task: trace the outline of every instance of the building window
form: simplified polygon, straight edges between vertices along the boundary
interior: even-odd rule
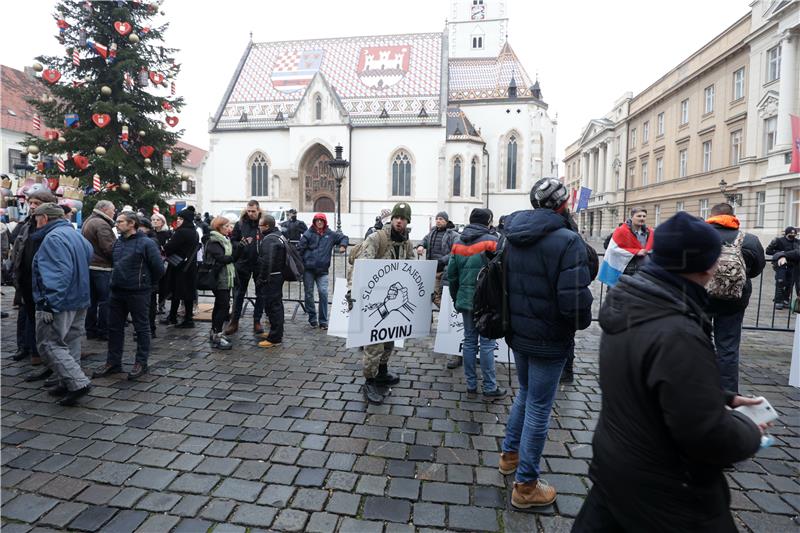
[[[517,189],[517,143],[515,135],[511,135],[507,144],[506,173],[506,189]]]
[[[744,66],[734,72],[733,77],[733,100],[735,101],[743,98],[744,96],[745,70]]]
[[[397,153],[392,164],[392,196],[411,196],[411,162],[407,153],[402,151]]]
[[[663,180],[663,157],[658,157],[656,160],[656,183],[661,183]]]
[[[689,120],[689,99],[684,99],[686,100],[681,101],[680,108],[680,125],[688,124]]]
[[[322,118],[322,99],[320,95],[316,95],[315,102],[315,120],[321,120]]]
[[[657,119],[657,136],[659,136],[664,135],[665,131],[665,121],[664,123],[665,117],[664,112],[662,112],[658,114]]]
[[[679,212],[685,211],[685,205],[684,201],[679,201],[677,202],[676,203],[676,213]]]
[[[632,186],[635,184],[635,166],[631,166],[628,168],[628,172],[629,184],[630,182]]]
[[[704,113],[707,114],[712,113],[714,109],[714,97],[715,89],[713,84],[704,90],[704,102],[705,100]]]
[[[703,172],[707,172],[711,170],[712,162],[711,160],[712,156],[712,141],[709,140],[702,143],[703,153]]]
[[[760,191],[756,193],[756,227],[763,227],[765,219],[766,195],[766,191]]]
[[[250,182],[251,180],[250,195],[253,197],[263,197],[268,195],[268,184],[269,168],[267,160],[264,154],[258,153],[252,157],[250,168]]]
[[[655,204],[654,209],[655,213],[654,218],[654,227],[658,226],[660,224],[661,218],[661,205],[659,204]]]
[[[461,158],[457,157],[454,161],[453,170],[453,183],[452,196],[456,197],[461,195],[461,175],[462,167]]]
[[[777,117],[771,117],[764,120],[764,126],[765,136],[764,147],[765,145],[764,155],[767,155],[770,151],[774,149],[776,141],[777,127]]]
[[[730,165],[737,165],[741,159],[742,143],[742,130],[737,130],[731,133],[731,150]]]
[[[483,37],[481,36],[473,36],[472,39],[472,48],[475,49],[483,49]]]
[[[767,82],[771,82],[779,79],[780,75],[781,51],[781,46],[779,45],[772,48],[767,51]]]
[[[687,174],[687,170],[688,154],[687,149],[683,149],[679,151],[679,177],[685,177]]]
[[[800,189],[792,189],[790,197],[790,207],[789,212],[790,216],[789,225],[797,227],[800,226]]]
[[[699,202],[699,207],[700,217],[705,221],[709,216],[710,211],[709,206],[709,199],[701,199]]]
[[[649,142],[649,121],[647,121],[643,123],[642,128],[642,140],[643,144],[645,144]]]
[[[477,172],[478,162],[477,158],[473,158],[471,163],[470,176],[470,197],[477,197]]]
[[[635,147],[636,146],[637,138],[637,132],[636,128],[632,128],[630,132],[630,135],[631,147]]]
[[[641,163],[642,182],[642,186],[647,186],[648,184],[648,163],[649,162],[645,161]]]

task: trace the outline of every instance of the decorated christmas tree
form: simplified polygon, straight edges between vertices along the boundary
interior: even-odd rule
[[[56,6],[54,16],[58,30],[57,38],[66,50],[61,57],[38,56],[34,68],[52,96],[28,101],[35,107],[34,127],[40,135],[30,137],[24,142],[28,152],[38,158],[37,173],[46,176],[49,187],[62,197],[61,202],[88,213],[99,199],[107,199],[119,206],[126,204],[137,208],[165,210],[164,196],[180,194],[181,175],[175,169],[186,157],[186,151],[174,147],[183,131],[177,129],[178,113],[185,102],[176,95],[175,79],[181,68],[174,60],[175,49],[164,47],[163,36],[169,25],[151,26],[153,19],[161,15],[160,2],[61,0]]]

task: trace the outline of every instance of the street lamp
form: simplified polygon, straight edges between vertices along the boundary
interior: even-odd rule
[[[336,223],[337,231],[341,231],[341,185],[350,164],[347,160],[342,158],[342,149],[341,145],[337,145],[335,149],[335,158],[328,163],[330,169],[336,182],[337,190],[337,196],[336,200],[337,206],[337,219]]]
[[[725,194],[728,187],[728,184],[723,177],[718,184],[718,186],[725,199],[725,201],[733,207],[736,207],[740,201],[741,195],[737,194]]]

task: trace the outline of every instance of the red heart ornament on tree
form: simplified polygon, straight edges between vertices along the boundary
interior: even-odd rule
[[[72,158],[74,164],[81,170],[85,170],[89,165],[89,161],[87,157],[80,155],[74,155]]]
[[[59,137],[59,132],[56,130],[46,130],[44,134],[44,138],[47,140],[57,140]]]
[[[141,155],[145,158],[149,158],[153,153],[154,151],[154,147],[152,146],[147,145],[145,146],[141,146],[139,150]]]
[[[115,21],[114,26],[115,30],[122,36],[128,35],[132,31],[132,26],[130,23],[121,21]]]
[[[106,126],[110,123],[110,115],[106,114],[93,114],[92,117],[93,122],[99,127],[102,128]]]
[[[166,122],[170,127],[174,127],[178,124],[179,120],[177,116],[169,116],[165,118]]]
[[[52,84],[56,83],[60,78],[61,74],[58,70],[54,69],[47,69],[42,72],[42,79]]]
[[[59,178],[55,177],[49,177],[51,178],[47,178],[47,180],[48,186],[51,191],[55,193],[59,186]]]
[[[172,108],[171,104],[167,101],[166,100],[162,102],[162,108],[165,110],[171,110]]]
[[[152,82],[156,85],[158,85],[162,83],[164,79],[164,76],[160,73],[153,71],[151,71],[149,75],[150,78]]]
[[[141,30],[141,32],[145,34],[149,33],[150,29],[150,27],[142,27]]]

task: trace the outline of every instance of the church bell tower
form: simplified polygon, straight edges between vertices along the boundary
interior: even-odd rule
[[[448,20],[449,58],[496,58],[506,40],[508,28],[508,21],[506,9],[506,0],[452,0]]]

